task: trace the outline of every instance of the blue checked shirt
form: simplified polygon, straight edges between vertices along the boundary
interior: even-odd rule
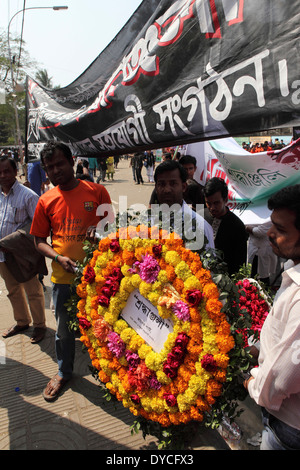
[[[21,184],[16,180],[14,184],[7,195],[5,195],[0,187],[0,239],[14,232],[28,223],[32,220],[39,197],[35,192]],[[0,250],[0,262],[5,262],[5,254]]]

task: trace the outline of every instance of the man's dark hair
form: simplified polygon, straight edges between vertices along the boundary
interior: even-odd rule
[[[184,184],[187,180],[187,172],[185,169],[178,161],[174,160],[166,160],[164,161],[158,165],[155,171],[154,176],[155,184],[157,181],[157,176],[162,174],[163,173],[173,171],[177,169],[179,170],[181,180]]]
[[[204,196],[207,197],[211,196],[220,190],[221,194],[221,195],[224,200],[228,197],[228,188],[226,182],[221,178],[217,177],[213,177],[207,181],[203,190]]]
[[[73,167],[74,162],[73,157],[71,151],[69,147],[63,143],[54,141],[48,141],[40,152],[41,162],[44,167],[44,163],[45,159],[51,159],[57,150],[58,150],[62,151],[64,155]]]
[[[16,171],[17,169],[16,160],[15,162],[14,158],[8,155],[1,155],[0,158],[0,162],[8,161],[14,170]]]
[[[268,207],[270,210],[283,209],[287,209],[294,212],[296,216],[295,227],[300,231],[300,184],[287,187],[280,190],[270,197],[268,201]]]
[[[192,164],[196,167],[197,166],[197,162],[196,158],[190,155],[185,155],[181,157],[180,156],[179,162],[181,165],[188,164]]]

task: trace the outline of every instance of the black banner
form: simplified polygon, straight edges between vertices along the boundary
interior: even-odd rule
[[[65,88],[51,91],[42,87],[28,76],[27,103],[27,141],[29,153],[38,153],[40,147],[51,138],[70,144],[74,155],[99,156],[130,153],[141,150],[172,146],[228,136],[243,135],[276,127],[300,126],[300,90],[299,49],[300,23],[296,3],[279,0],[145,0],[115,38],[82,75]]]

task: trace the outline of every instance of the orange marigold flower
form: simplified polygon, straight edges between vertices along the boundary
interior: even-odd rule
[[[190,409],[190,415],[193,420],[201,422],[203,419],[203,414],[201,413],[200,412],[198,408],[194,406],[193,405]]]
[[[184,376],[177,376],[177,378],[175,380],[175,384],[178,391],[178,393],[184,393],[186,390],[187,389],[189,380],[192,375],[191,373],[185,373]]]
[[[177,278],[173,280],[173,286],[180,295],[183,291],[184,287],[184,283],[181,279]]]
[[[197,308],[193,307],[190,306],[189,310],[191,321],[191,323],[200,323],[201,321],[201,316],[199,310]]]
[[[210,272],[204,269],[200,269],[195,275],[200,282],[204,285],[209,282],[211,282],[211,276]]]
[[[101,382],[106,383],[110,381],[110,377],[101,369],[98,373],[99,378]]]
[[[204,285],[203,289],[203,293],[206,298],[207,296],[207,299],[219,299],[219,291],[216,285],[212,282],[205,285]]]
[[[100,366],[98,358],[96,358],[92,360],[92,364],[95,369],[99,370]]]
[[[81,330],[80,328],[81,333],[82,333],[82,337],[81,335],[80,340],[87,348],[90,348],[91,344],[89,339],[84,333],[84,329],[82,332]]]
[[[210,409],[210,407],[206,400],[201,396],[198,396],[196,403],[197,408],[201,411],[209,411]]]
[[[222,392],[222,384],[217,381],[213,379],[209,379],[207,383],[207,393],[214,397],[220,396]]]
[[[77,305],[78,310],[82,312],[85,310],[85,306],[86,302],[85,299],[80,299]]]
[[[176,275],[174,267],[169,265],[165,265],[167,266],[164,268],[167,274],[169,281],[169,282],[173,283],[176,278]]]
[[[130,266],[134,263],[135,259],[135,254],[133,252],[126,250],[124,250],[122,254],[122,257],[125,264]]]
[[[112,361],[114,357],[112,352],[106,347],[108,346],[102,346],[100,350],[100,352],[101,358],[106,359],[110,361]]]
[[[218,381],[222,383],[224,383],[226,380],[226,370],[219,370],[221,369],[217,370],[214,374],[214,378]]]
[[[108,251],[111,241],[109,238],[104,238],[106,239],[102,239],[98,246],[98,250],[100,253],[104,253],[104,252]],[[98,255],[97,251],[94,255],[96,258]]]
[[[227,355],[223,354],[216,354],[215,353],[214,358],[218,366],[219,367],[223,369],[227,369],[229,361],[229,357]]]
[[[82,299],[87,297],[86,284],[87,283],[83,282],[76,287],[76,291],[79,297],[82,298]]]

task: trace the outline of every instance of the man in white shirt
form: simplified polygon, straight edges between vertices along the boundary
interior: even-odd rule
[[[174,230],[181,238],[185,240],[187,248],[196,251],[203,249],[204,245],[207,248],[214,248],[213,232],[210,225],[201,215],[190,208],[183,199],[183,196],[187,186],[187,172],[176,160],[166,160],[157,166],[154,177],[155,183],[155,187],[158,204],[151,204],[151,212],[152,218],[155,214],[157,219],[161,213],[163,221],[163,229],[170,231]],[[204,207],[198,209],[203,211]]]
[[[34,329],[31,338],[31,343],[36,343],[40,341],[44,338],[46,330],[45,307],[45,302],[43,289],[37,274],[25,282],[18,282],[8,268],[6,264],[6,256],[4,251],[0,248],[0,274],[4,281],[12,308],[16,324],[1,334],[5,339],[28,329],[32,320]],[[12,234],[32,221],[35,210],[39,197],[35,192],[21,184],[17,180],[17,167],[13,158],[6,156],[0,156],[0,239]]]
[[[273,306],[262,328],[260,339],[260,347],[258,359],[258,367],[251,370],[251,377],[243,383],[248,390],[250,395],[262,409],[264,427],[261,450],[300,450],[300,185],[295,185],[281,190],[269,199],[268,206],[273,211],[271,215],[272,226],[267,233],[274,252],[278,256],[288,260],[282,278],[282,283],[275,297]]]

